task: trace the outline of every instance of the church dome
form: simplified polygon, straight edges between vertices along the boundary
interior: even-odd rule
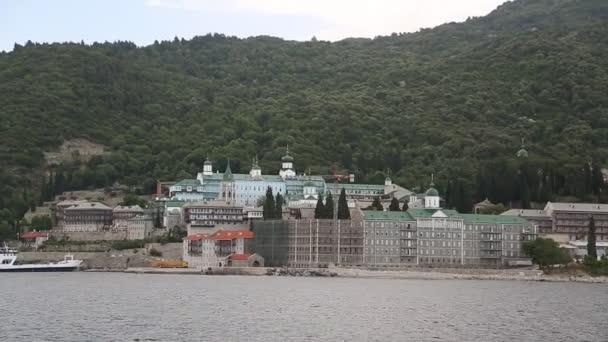
[[[528,157],[528,153],[526,149],[522,146],[522,147],[517,153],[517,157],[520,158],[526,158]]]
[[[435,188],[431,187],[425,192],[425,196],[435,196],[435,197],[439,196],[439,194],[437,190]]]
[[[283,162],[293,162],[294,160],[294,158],[293,157],[289,155],[286,155],[281,158],[282,163]]]
[[[204,165],[212,165],[212,163],[208,158],[206,161],[205,159]]]
[[[438,197],[439,195],[438,191],[435,189],[435,185],[433,181],[431,181],[429,189],[425,192],[425,196],[433,196]]]
[[[314,183],[313,183],[310,180],[306,181],[303,185],[303,187],[315,187]]]

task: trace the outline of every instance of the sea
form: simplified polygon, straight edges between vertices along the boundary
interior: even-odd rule
[[[560,283],[505,281],[376,279],[336,278],[170,275],[75,272],[46,274],[38,273],[0,274],[0,341],[305,341],[608,341],[608,285],[602,284]]]

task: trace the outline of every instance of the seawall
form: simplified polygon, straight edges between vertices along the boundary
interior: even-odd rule
[[[82,269],[124,270],[130,267],[150,267],[154,261],[163,260],[176,260],[181,259],[182,253],[182,243],[176,243],[163,244],[155,243],[149,243],[144,248],[120,250],[112,250],[105,252],[20,252],[18,255],[18,261],[23,263],[50,262],[63,260],[66,254],[73,254],[74,258],[83,260]],[[161,257],[154,257],[149,254],[152,247],[163,254]]]

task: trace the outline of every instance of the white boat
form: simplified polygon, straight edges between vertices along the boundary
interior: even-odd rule
[[[65,255],[64,260],[55,263],[33,264],[16,264],[18,251],[10,248],[5,245],[4,247],[0,247],[0,272],[65,272],[77,270],[83,261],[74,259],[73,255]]]

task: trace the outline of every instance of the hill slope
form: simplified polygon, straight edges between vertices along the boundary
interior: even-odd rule
[[[582,199],[592,191],[583,166],[592,159],[598,166],[608,159],[608,4],[604,0],[521,0],[504,4],[490,15],[415,33],[368,39],[349,39],[339,42],[294,42],[268,37],[244,39],[214,35],[158,43],[141,48],[127,42],[96,44],[29,44],[0,55],[0,163],[23,174],[44,166],[42,152],[57,147],[66,139],[85,138],[114,148],[110,156],[93,159],[86,168],[64,165],[68,187],[103,186],[118,181],[134,185],[195,174],[208,154],[222,167],[230,156],[234,171],[248,171],[250,158],[257,153],[266,172],[274,173],[287,143],[294,152],[298,171],[327,172],[331,164],[356,172],[359,180],[382,181],[384,170],[391,168],[394,180],[409,187],[428,182],[428,175],[434,171],[444,192],[460,181],[463,193],[503,201],[522,197],[511,186],[518,181],[515,153],[523,136],[528,141],[530,176],[528,182],[534,199],[542,200],[540,187],[548,181],[536,175],[539,168],[550,177],[550,196],[573,196]],[[4,179],[0,207],[9,205],[17,187],[32,185],[0,172],[0,180]]]

